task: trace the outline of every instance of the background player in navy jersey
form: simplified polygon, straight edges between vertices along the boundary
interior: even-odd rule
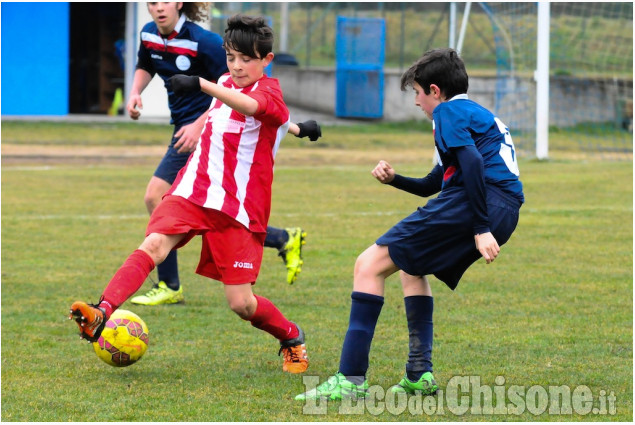
[[[199,21],[207,15],[208,3],[195,2],[148,2],[147,7],[153,19],[142,28],[136,69],[126,108],[132,120],[137,120],[141,113],[142,106],[141,94],[156,73],[164,80],[174,129],[171,142],[162,160],[148,183],[144,199],[148,212],[152,213],[173,182],[179,170],[185,165],[199,138],[212,97],[202,92],[192,93],[182,97],[175,96],[168,80],[175,74],[196,75],[214,82],[227,71],[225,52],[222,46],[222,39],[219,35],[204,29],[191,21]],[[173,251],[164,262],[157,267],[158,281],[148,293],[132,298],[131,303],[145,305],[171,304],[185,301],[179,279],[177,253]],[[305,241],[306,234],[300,227],[283,229],[269,226],[265,246],[277,248],[287,268],[287,280],[291,285],[295,281],[303,263],[302,256],[302,246]],[[314,120],[299,124],[300,132],[294,134],[299,137],[309,136],[312,140],[317,140],[319,128]]]
[[[278,80],[264,75],[264,69],[273,59],[273,32],[264,19],[237,15],[228,19],[223,44],[229,71],[214,82],[196,76],[176,75],[169,80],[176,94],[203,91],[214,97],[207,114],[200,140],[185,166],[181,169],[169,191],[152,213],[146,231],[146,237],[137,250],[130,254],[103,291],[98,304],[93,306],[79,300],[71,305],[69,318],[76,321],[82,336],[92,342],[98,339],[109,316],[138,290],[155,266],[163,261],[172,250],[183,246],[196,236],[201,236],[202,244],[197,273],[221,282],[228,307],[241,318],[276,338],[280,344],[279,352],[284,355],[283,372],[302,373],[309,367],[304,334],[300,327],[286,318],[270,300],[253,292],[260,269],[270,210],[275,155],[282,139],[292,126],[294,132],[300,131],[291,121]],[[216,323],[210,323],[209,329],[218,331]],[[243,352],[249,357],[253,350],[247,349]]]
[[[371,174],[380,181],[419,196],[439,195],[390,229],[358,257],[355,266],[349,327],[344,340],[338,372],[314,389],[295,397],[299,400],[322,398],[365,397],[368,388],[367,373],[370,348],[375,328],[384,300],[384,284],[387,277],[399,270],[404,295],[405,309],[409,332],[409,352],[405,376],[390,391],[397,392],[432,394],[438,389],[432,373],[433,299],[426,275],[434,275],[454,290],[468,267],[482,256],[488,264],[494,261],[516,227],[524,198],[512,139],[505,125],[489,111],[467,98],[468,76],[463,62],[453,49],[436,49],[427,52],[404,73],[401,80],[402,91],[411,86],[415,93],[415,102],[433,122],[434,140],[439,162],[425,178],[409,178],[398,175],[386,161],[380,161]]]

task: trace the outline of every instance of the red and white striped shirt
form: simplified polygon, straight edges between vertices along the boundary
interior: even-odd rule
[[[196,149],[190,157],[185,167],[181,169],[172,187],[168,193],[182,197],[198,205],[220,211],[235,219],[253,232],[265,232],[270,214],[274,159],[281,140],[286,135],[289,125],[289,111],[283,100],[283,95],[277,80],[264,76],[253,85],[243,88],[237,87],[227,72],[218,80],[218,84],[235,90],[239,90],[255,99],[259,106],[257,112],[252,116],[246,116],[237,112],[216,98],[212,101],[206,122]]]

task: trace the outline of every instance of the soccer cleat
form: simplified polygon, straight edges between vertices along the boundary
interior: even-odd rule
[[[184,303],[183,288],[181,285],[178,290],[171,290],[164,281],[160,281],[157,286],[153,286],[153,288],[144,295],[137,296],[131,299],[131,303],[139,305],[147,305],[151,306],[165,304],[171,304]]]
[[[282,353],[284,358],[283,365],[283,371],[291,373],[302,373],[307,370],[309,364],[305,342],[305,336],[303,330],[295,323],[291,322],[297,327],[299,333],[298,337],[282,341],[278,355]]]
[[[288,284],[293,284],[296,280],[298,275],[301,271],[301,266],[303,265],[302,252],[302,247],[305,243],[306,233],[303,229],[297,227],[295,228],[286,228],[289,238],[286,244],[279,252],[280,255],[285,263],[287,270],[287,280]]]
[[[76,322],[80,330],[80,337],[89,341],[94,342],[98,340],[106,324],[105,310],[94,305],[79,301],[75,301],[71,306],[69,314],[69,319],[74,319]]]
[[[419,393],[423,395],[432,395],[436,393],[438,387],[433,375],[431,372],[425,372],[418,381],[414,382],[410,381],[406,374],[398,384],[390,388],[393,393],[400,393],[414,394]]]
[[[333,376],[329,377],[327,381],[319,385],[314,389],[298,395],[295,398],[295,400],[321,399],[340,400],[345,398],[350,399],[355,399],[367,397],[369,385],[367,380],[364,380],[363,384],[357,385],[346,379],[344,375],[339,372]]]

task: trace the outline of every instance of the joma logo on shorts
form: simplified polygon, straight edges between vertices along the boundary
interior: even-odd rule
[[[243,262],[235,261],[234,268],[251,269],[253,269],[254,268],[252,263],[247,262]]]

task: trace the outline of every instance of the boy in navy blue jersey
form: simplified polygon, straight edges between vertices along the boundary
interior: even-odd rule
[[[387,277],[399,271],[404,294],[405,309],[409,332],[409,353],[405,376],[390,390],[394,392],[433,394],[438,389],[432,373],[433,299],[426,275],[432,274],[454,290],[468,267],[482,256],[488,265],[497,258],[502,244],[508,241],[518,222],[520,208],[524,200],[513,143],[507,127],[490,112],[467,97],[468,77],[463,61],[453,49],[436,49],[427,52],[404,73],[401,80],[402,91],[411,86],[415,93],[415,102],[432,121],[438,163],[425,178],[409,178],[398,175],[386,161],[380,161],[371,174],[380,181],[419,196],[439,195],[391,228],[357,258],[354,271],[354,284],[349,324],[342,349],[338,373],[312,390],[296,396],[297,400],[321,398],[365,397],[368,388],[367,373],[370,348],[375,328],[383,303],[384,284]]]
[[[137,65],[131,90],[126,108],[129,115],[133,120],[139,119],[143,107],[141,95],[156,73],[163,81],[167,92],[172,124],[174,128],[170,145],[148,184],[144,198],[147,210],[151,214],[173,183],[179,170],[184,166],[198,142],[212,97],[200,91],[182,96],[175,96],[168,78],[178,74],[197,76],[214,82],[227,71],[226,54],[222,46],[223,40],[218,34],[211,32],[192,22],[200,20],[207,14],[208,3],[196,2],[148,2],[147,7],[153,21],[145,24],[141,31]],[[131,299],[131,303],[145,305],[171,304],[184,302],[183,289],[180,283],[176,250],[172,251],[164,262],[157,267],[158,281],[149,292]],[[302,247],[306,234],[300,227],[284,229],[269,226],[264,246],[277,248],[287,268],[287,282],[293,284],[303,264]],[[300,131],[297,137],[309,136],[312,141],[317,140],[319,127],[314,120],[298,124]]]

